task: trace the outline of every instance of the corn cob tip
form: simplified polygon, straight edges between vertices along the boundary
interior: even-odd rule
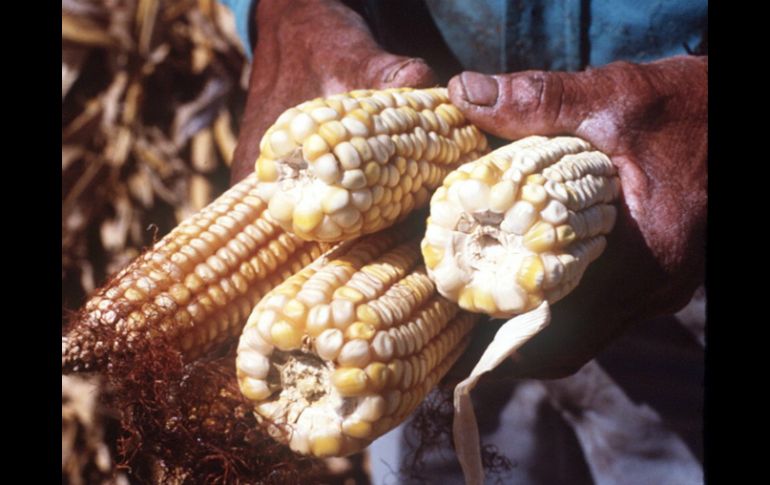
[[[77,371],[81,369],[76,368],[76,363],[79,359],[74,356],[80,351],[78,350],[73,350],[74,346],[70,338],[66,336],[62,336],[62,362],[61,364],[63,373],[69,373]]]
[[[319,456],[342,456],[358,451],[405,419],[446,372],[465,347],[477,316],[459,311],[457,306],[437,294],[420,261],[419,236],[412,224],[398,227],[342,245],[284,282],[262,299],[250,316],[241,336],[236,364],[241,393],[254,403],[256,417],[274,437],[298,453]]]
[[[380,91],[362,90],[306,102],[284,112],[266,132],[260,144],[261,153],[255,165],[255,171],[261,183],[259,195],[268,206],[268,213],[282,228],[307,240],[335,242],[346,240],[381,230],[401,219],[413,209],[426,204],[430,191],[436,188],[447,173],[457,165],[476,158],[487,150],[487,141],[483,133],[467,122],[459,110],[449,103],[446,88],[425,89],[395,88]]]
[[[125,331],[126,318],[117,318],[115,312],[106,312],[97,309],[81,311],[69,325],[67,333],[62,338],[62,373],[68,373],[104,371],[111,356],[124,355],[130,352],[135,354],[141,352],[149,343],[142,331]],[[162,337],[154,331],[153,336],[158,337],[157,344],[163,344]]]
[[[547,138],[532,136],[503,147],[450,173],[431,199],[429,222],[421,247],[429,274],[436,283],[439,292],[465,309],[498,317],[508,317],[534,309],[544,300],[553,303],[567,294],[577,285],[589,263],[601,255],[606,243],[604,235],[610,232],[615,222],[616,210],[612,203],[619,197],[620,183],[610,159],[579,138],[569,137]]]
[[[63,337],[62,348],[62,372],[66,374],[76,372],[85,372],[97,367],[99,363],[95,362],[94,354],[92,346],[85,345],[67,341]]]
[[[146,343],[163,342],[181,353],[185,360],[194,359],[237,335],[252,308],[266,292],[319,256],[327,245],[302,240],[284,232],[265,215],[265,204],[256,197],[257,177],[252,174],[228,190],[208,206],[181,223],[166,236],[122,270],[88,301],[69,327],[63,345],[62,366],[65,371],[101,370],[109,356],[128,352],[140,352]]]
[[[69,324],[67,333],[62,336],[62,373],[83,372],[101,369],[105,363],[106,351],[106,340],[104,335],[100,336],[98,331],[104,328],[102,323],[92,314],[82,312]]]

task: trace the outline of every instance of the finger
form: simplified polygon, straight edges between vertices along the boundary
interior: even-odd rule
[[[485,131],[502,138],[515,139],[534,134],[544,135],[575,134],[583,120],[590,116],[596,103],[595,89],[583,80],[584,73],[525,71],[518,74],[486,75],[473,72],[465,72],[449,81],[449,94],[452,102],[460,108],[468,119]]]
[[[388,54],[381,51],[370,60],[364,72],[364,78],[361,83],[361,87],[381,89],[400,87],[425,88],[436,84],[436,78],[432,70],[424,60],[417,58],[410,58]]]

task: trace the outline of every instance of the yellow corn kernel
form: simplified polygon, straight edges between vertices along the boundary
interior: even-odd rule
[[[63,371],[100,370],[109,358],[123,355],[130,350],[127,341],[132,328],[141,325],[151,330],[131,337],[131,348],[142,349],[142,342],[154,339],[162,339],[181,351],[185,361],[195,359],[223,341],[238,330],[261,295],[281,281],[280,276],[319,256],[326,246],[302,241],[295,236],[284,233],[265,213],[266,206],[257,196],[257,174],[251,174],[200,211],[181,223],[143,255],[132,262],[91,300],[99,302],[99,308],[88,302],[86,308],[68,328],[62,358]],[[129,315],[135,308],[143,308],[144,312]],[[150,284],[150,280],[166,282],[162,284]]]
[[[297,452],[317,456],[346,455],[359,450],[377,437],[402,421],[447,371],[467,343],[475,317],[459,311],[456,305],[439,296],[420,261],[419,240],[423,230],[418,221],[414,220],[337,248],[290,277],[261,300],[249,318],[238,347],[237,376],[244,389],[244,396],[254,402],[256,414],[289,431],[286,437],[276,436]],[[316,290],[327,297],[310,305],[302,294]],[[348,409],[337,406],[340,397],[357,399],[350,401],[355,408]],[[381,423],[389,408],[399,413]],[[270,393],[254,391],[253,387],[271,389]],[[254,379],[263,379],[265,384],[254,384]]]
[[[287,110],[265,134],[263,144],[269,151],[262,154],[257,169],[259,179],[277,186],[259,193],[281,227],[303,239],[333,242],[346,240],[382,230],[426,203],[429,192],[437,188],[449,171],[488,150],[486,137],[465,119],[461,112],[450,104],[447,89],[418,90],[400,87],[394,90],[362,91],[355,96],[351,93],[320,99],[318,103],[306,103]],[[319,182],[350,193],[348,198],[334,196],[334,201],[311,195],[310,187],[316,188]],[[295,142],[299,143],[307,168],[297,169]],[[495,170],[481,168],[476,175],[486,180],[494,176]],[[408,101],[397,106],[396,99]],[[423,106],[419,111],[413,105]]]
[[[427,230],[421,247],[429,276],[436,281],[441,294],[464,309],[507,318],[533,309],[545,299],[552,303],[567,295],[577,284],[587,265],[601,254],[606,243],[604,236],[612,229],[618,211],[611,205],[619,198],[620,186],[616,171],[609,157],[593,149],[588,142],[574,137],[544,137],[533,136],[519,140],[463,165],[446,176],[442,188],[432,198]]]

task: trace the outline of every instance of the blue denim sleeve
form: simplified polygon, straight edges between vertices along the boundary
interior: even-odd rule
[[[705,33],[708,15],[708,0],[702,0],[581,0],[426,0],[433,19],[451,50],[466,69],[489,73],[509,72],[529,69],[573,71],[592,65],[597,66],[620,60],[643,62],[685,53],[688,47],[695,48]]]
[[[704,33],[707,21],[708,9],[708,0],[651,0],[644,2],[636,0],[590,0],[590,63],[596,65],[600,65],[619,60],[625,60],[633,62],[648,62],[665,57],[686,54],[686,46],[693,49],[697,47]]]
[[[253,19],[253,10],[256,6],[257,0],[219,0],[221,4],[225,5],[233,12],[235,19],[237,32],[240,38],[247,56],[250,61],[252,56],[253,43],[249,33],[251,23]]]
[[[442,35],[451,49],[466,69],[492,73],[529,69],[576,70],[589,65],[601,65],[618,60],[641,62],[686,53],[685,45],[694,48],[701,39],[706,27],[708,12],[708,0],[652,0],[646,3],[635,0],[462,0],[425,0]],[[234,13],[238,33],[248,57],[251,61],[253,41],[249,33],[257,0],[218,0]]]

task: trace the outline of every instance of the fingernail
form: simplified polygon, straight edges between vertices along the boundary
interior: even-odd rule
[[[466,72],[461,75],[461,80],[466,99],[473,104],[481,106],[491,106],[496,103],[498,96],[498,87],[496,78],[473,72]]]

